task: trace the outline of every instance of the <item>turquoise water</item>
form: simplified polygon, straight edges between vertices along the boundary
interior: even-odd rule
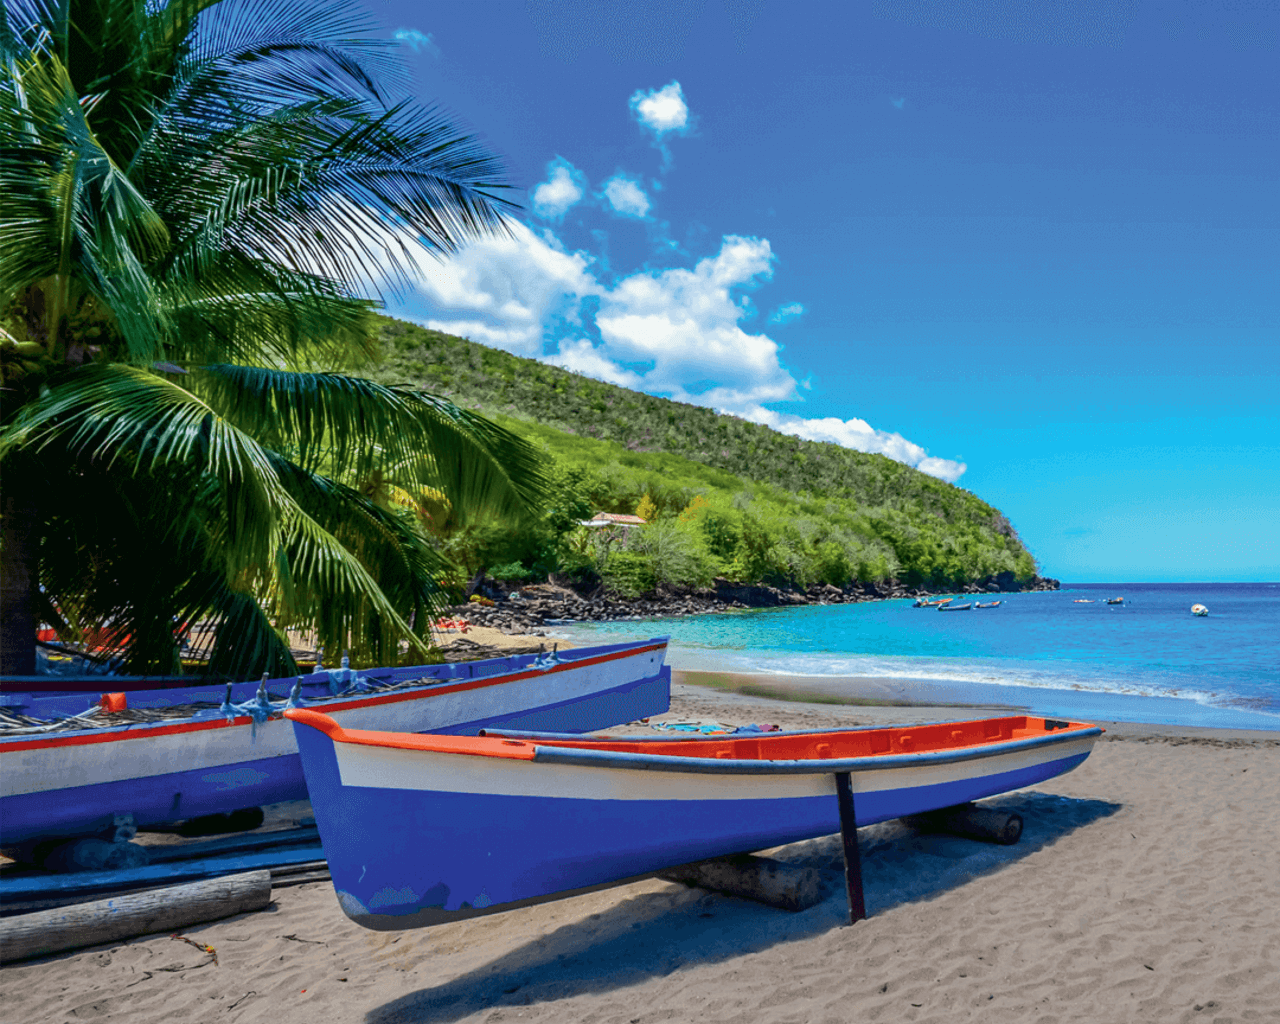
[[[1280,729],[1280,583],[1186,584],[1076,584],[1057,592],[1002,595],[1000,608],[947,613],[914,607],[906,600],[832,606],[809,606],[559,627],[568,635],[586,641],[670,634],[670,661],[675,667],[790,675],[926,680],[954,699],[1015,703],[1043,713],[1158,722]],[[1210,614],[1202,619],[1189,613],[1196,602],[1208,606]],[[1124,605],[1106,605],[1106,598],[1122,595]]]

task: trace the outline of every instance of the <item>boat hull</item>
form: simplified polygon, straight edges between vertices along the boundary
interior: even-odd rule
[[[258,723],[245,714],[231,719],[214,711],[193,718],[166,723],[0,738],[0,845],[11,846],[48,836],[90,835],[107,830],[125,815],[140,827],[308,796],[292,724],[277,717]],[[581,733],[663,712],[669,707],[670,669],[664,665],[666,642],[661,640],[564,652],[563,661],[547,670],[531,667],[529,656],[450,666],[450,677],[419,687],[340,699],[324,704],[324,711],[348,728],[467,734],[488,726]],[[163,692],[147,692],[151,706],[165,706]],[[130,706],[145,704],[144,695],[130,694]]]
[[[704,763],[695,770],[628,766],[625,760],[610,768],[574,763],[512,761],[336,742],[318,728],[297,722],[298,741],[335,890],[346,915],[375,931],[419,927],[566,896],[702,859],[756,850],[840,831],[834,770],[849,770],[859,825],[937,809],[1032,785],[1073,769],[1087,757],[1098,732],[1050,737],[1038,744],[1012,744],[981,758],[881,758],[884,767],[848,762],[773,774],[757,765],[741,773]]]

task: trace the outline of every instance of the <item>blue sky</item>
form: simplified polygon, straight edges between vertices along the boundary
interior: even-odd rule
[[[394,314],[646,391],[712,406],[795,433],[888,454],[968,489],[1006,512],[1048,574],[1069,580],[1280,579],[1280,147],[1277,124],[1280,18],[1269,5],[1004,2],[789,4],[742,1],[369,3],[369,11],[401,45],[415,95],[445,108],[502,156],[525,212],[513,239],[474,245],[447,264],[425,266],[419,284],[390,305]]]

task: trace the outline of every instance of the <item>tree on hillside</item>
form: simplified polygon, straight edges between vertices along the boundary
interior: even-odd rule
[[[36,624],[50,621],[69,637],[104,628],[130,671],[173,671],[183,629],[199,618],[219,626],[210,669],[238,675],[293,670],[283,626],[314,627],[324,645],[389,659],[405,637],[421,648],[443,563],[406,512],[379,498],[380,480],[439,491],[459,513],[516,514],[543,490],[540,459],[529,445],[484,419],[429,395],[336,373],[374,352],[371,296],[408,274],[416,250],[447,254],[465,239],[502,228],[505,208],[497,163],[439,114],[386,96],[387,49],[348,7],[286,0],[6,0],[0,21],[0,367],[4,379],[0,405],[0,672],[33,672]]]

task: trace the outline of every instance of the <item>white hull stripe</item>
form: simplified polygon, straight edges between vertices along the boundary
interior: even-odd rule
[[[333,744],[343,785],[384,790],[429,791],[463,794],[591,800],[674,801],[789,799],[835,794],[832,774],[722,774],[593,767],[437,753],[343,743]],[[1009,772],[1090,752],[1096,737],[1092,735],[1075,740],[1012,750],[985,758],[949,763],[933,763],[853,772],[851,778],[855,794],[941,784]]]
[[[61,790],[79,786],[163,776],[186,768],[231,766],[242,762],[298,755],[292,722],[276,718],[255,726],[246,716],[229,723],[222,717],[182,725],[134,726],[109,732],[105,742],[73,742],[83,737],[101,739],[102,729],[26,742],[0,744],[0,797]],[[405,699],[404,693],[394,693],[395,701],[366,699],[343,706],[318,705],[345,728],[363,730],[425,732],[571,701],[659,674],[666,651],[647,648],[564,666],[556,670],[497,677],[466,689],[442,693],[424,689]]]

